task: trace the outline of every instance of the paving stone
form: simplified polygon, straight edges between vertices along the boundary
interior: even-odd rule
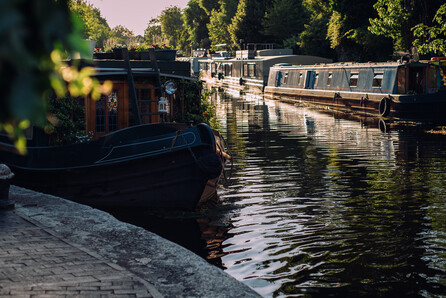
[[[15,210],[0,210],[0,296],[17,297],[169,297],[260,297],[254,291],[194,254],[179,246],[141,228],[121,222],[105,212],[59,198],[11,186],[10,199],[15,203]]]
[[[84,251],[72,246],[60,239],[39,228],[33,227],[32,223],[25,221],[12,211],[4,212],[3,210],[0,214],[2,221],[0,225],[0,238],[7,241],[0,242],[0,273],[0,295],[10,295],[24,297],[36,296],[41,297],[70,296],[97,296],[114,294],[115,290],[122,291],[135,297],[144,292],[147,298],[151,296],[143,283],[130,279],[128,273],[114,268]],[[123,281],[128,281],[126,289],[118,285],[114,286],[110,281]],[[16,229],[5,229],[5,223],[9,221],[15,225]],[[101,288],[103,284],[107,289]]]

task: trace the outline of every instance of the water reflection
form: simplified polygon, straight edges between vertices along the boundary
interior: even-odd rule
[[[228,273],[248,284],[264,296],[310,295],[315,296],[343,296],[438,295],[446,293],[445,286],[446,263],[445,258],[445,189],[443,185],[446,149],[434,136],[409,134],[398,129],[385,134],[380,130],[377,121],[352,121],[305,108],[261,100],[247,101],[219,97],[219,114],[222,124],[222,131],[232,149],[235,170],[229,182],[219,191],[223,204],[234,204],[240,207],[231,213],[231,237],[224,241],[222,262]]]
[[[409,123],[381,123],[376,119],[359,118],[349,114],[342,115],[329,111],[319,111],[261,99],[232,99],[216,93],[221,131],[231,149],[234,159],[228,180],[223,182],[219,190],[220,204],[194,213],[176,214],[169,212],[163,217],[159,213],[143,216],[140,225],[192,250],[265,296],[349,297],[370,296],[421,296],[432,297],[446,295],[446,190],[444,184],[446,177],[446,145],[444,136],[428,134]]]

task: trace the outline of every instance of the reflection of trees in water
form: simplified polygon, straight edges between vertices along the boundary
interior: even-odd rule
[[[446,270],[445,262],[440,253],[445,250],[444,241],[436,241],[445,230],[444,207],[445,188],[442,184],[446,171],[444,148],[435,143],[424,145],[426,141],[418,136],[410,136],[411,140],[406,140],[408,133],[384,134],[374,127],[334,118],[306,115],[283,106],[273,109],[265,105],[241,103],[230,101],[232,115],[228,119],[228,129],[226,133],[244,145],[231,149],[244,158],[237,159],[239,170],[243,169],[243,175],[234,175],[232,182],[239,187],[231,190],[235,192],[252,183],[267,183],[271,190],[283,191],[283,197],[295,197],[296,204],[307,204],[304,208],[281,210],[282,220],[300,221],[306,233],[291,233],[283,231],[274,235],[289,245],[279,253],[271,255],[264,268],[278,262],[282,264],[280,268],[268,274],[272,282],[286,276],[287,281],[280,285],[275,294],[302,294],[302,287],[308,295],[341,295],[346,294],[369,295],[373,293],[381,295],[419,295],[422,289],[429,293],[438,294],[445,290],[440,279]],[[246,182],[245,176],[251,167],[261,179],[254,182]],[[318,199],[316,205],[311,202],[312,197]],[[325,285],[328,289],[321,289],[319,285]],[[281,183],[288,186],[280,188]],[[274,204],[280,205],[280,200]]]
[[[264,162],[259,164],[262,178],[267,180],[266,183],[280,182],[274,180],[275,174],[279,168],[288,169],[291,178],[290,181],[297,187],[292,190],[299,190],[299,192],[292,194],[297,196],[306,195],[310,193],[314,194],[318,187],[321,187],[321,170],[324,166],[323,155],[319,153],[305,140],[301,141],[284,137],[284,132],[279,130],[275,127],[271,128],[269,121],[270,117],[269,109],[266,105],[230,99],[224,102],[225,108],[228,112],[227,117],[227,129],[224,133],[234,156],[235,172],[239,172],[249,166],[249,156],[261,157]],[[231,178],[238,181],[237,175]]]

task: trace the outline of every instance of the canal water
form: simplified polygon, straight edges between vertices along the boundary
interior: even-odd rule
[[[294,296],[317,297],[383,297],[440,297],[446,294],[446,136],[426,132],[425,128],[409,123],[386,123],[377,119],[369,119],[260,99],[232,98],[216,93],[220,131],[226,140],[233,157],[233,164],[228,164],[226,174],[218,191],[220,202],[199,212],[148,216],[139,224],[190,249],[266,297],[287,297]]]

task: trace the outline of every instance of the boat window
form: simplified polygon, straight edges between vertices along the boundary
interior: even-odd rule
[[[224,67],[224,72],[225,76],[232,76],[232,64],[225,64]]]
[[[372,82],[372,87],[376,88],[380,88],[382,86],[383,74],[384,73],[377,73],[374,75],[373,84]]]
[[[108,99],[108,126],[109,132],[118,130],[118,94],[116,90],[115,90],[109,94]]]
[[[434,65],[430,65],[428,71],[428,88],[437,88],[437,69]]]
[[[327,86],[330,86],[332,83],[332,73],[329,73],[327,81]]]
[[[105,108],[106,96],[102,95],[100,99],[96,101],[95,106],[96,110],[95,129],[96,133],[104,133],[106,125],[105,127],[106,112]]]
[[[402,94],[406,93],[406,67],[402,67],[404,66],[398,68],[397,79],[397,92],[398,94]]]
[[[107,96],[103,94],[99,100],[95,102],[95,108],[96,112],[95,119],[95,133],[107,133],[118,129],[118,90],[114,90]]]
[[[248,76],[253,77],[257,76],[256,75],[256,65],[254,64],[248,64]]]
[[[283,80],[283,84],[287,84],[288,78],[288,71],[287,74],[286,72]]]
[[[358,83],[359,74],[357,73],[351,73],[350,78],[350,86],[352,87],[356,87]]]
[[[314,86],[317,86],[318,84],[319,75],[317,72],[315,75]]]
[[[416,67],[410,67],[409,69],[408,93],[420,94],[425,92],[426,84],[426,68],[424,67],[420,67],[414,66]]]
[[[141,119],[141,123],[145,124],[146,123],[151,123],[152,119],[151,115],[153,102],[151,101],[152,99],[152,95],[153,89],[149,87],[150,88],[144,87],[137,87],[136,89],[138,105],[140,115]]]
[[[248,66],[249,65],[245,64],[243,66],[243,76],[248,76]]]

